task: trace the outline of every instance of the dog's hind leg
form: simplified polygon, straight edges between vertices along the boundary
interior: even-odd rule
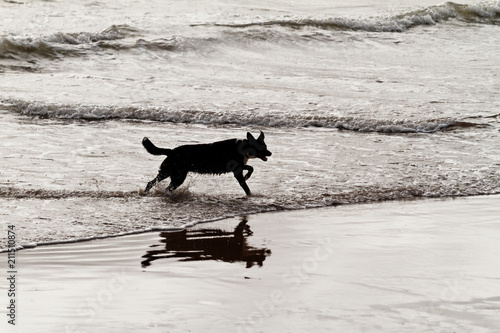
[[[171,182],[168,188],[169,191],[173,191],[179,187],[185,181],[187,174],[187,172],[178,172],[176,173],[171,175]]]
[[[146,193],[148,193],[153,186],[154,186],[157,181],[157,180],[156,176],[152,181],[148,182],[148,183],[144,191]]]
[[[165,173],[160,172],[153,180],[148,183],[146,187],[144,192],[147,193],[150,191],[150,190],[156,183],[161,181],[169,177],[169,175]]]

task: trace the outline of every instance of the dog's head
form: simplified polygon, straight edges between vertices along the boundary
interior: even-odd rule
[[[264,160],[262,161],[267,161],[267,157],[272,155],[272,154],[267,148],[267,146],[264,141],[264,133],[261,131],[259,136],[256,140],[250,132],[247,133],[247,138],[248,144],[250,149],[248,149],[250,159],[251,158],[255,157]]]

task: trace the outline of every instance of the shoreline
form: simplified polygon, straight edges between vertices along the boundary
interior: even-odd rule
[[[499,192],[489,194],[465,195],[438,197],[413,197],[404,199],[390,200],[384,200],[371,202],[349,203],[337,203],[330,205],[314,207],[292,208],[283,208],[274,210],[253,212],[238,214],[231,216],[218,217],[211,219],[195,221],[178,226],[160,226],[147,228],[139,230],[135,230],[114,234],[86,237],[75,239],[68,239],[21,244],[14,247],[15,251],[20,251],[26,249],[31,249],[43,246],[47,246],[67,244],[74,244],[91,241],[108,239],[154,232],[176,232],[185,230],[196,226],[200,224],[212,223],[227,219],[262,214],[288,212],[313,210],[316,209],[341,207],[341,206],[364,205],[393,202],[395,203],[400,202],[422,201],[431,200],[453,200],[465,198],[500,196]],[[0,253],[7,253],[11,247],[0,248]],[[153,196],[158,198],[158,195]],[[180,195],[186,195],[184,193]]]

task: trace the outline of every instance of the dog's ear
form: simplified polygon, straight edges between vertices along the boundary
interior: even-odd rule
[[[250,132],[247,132],[247,137],[248,141],[253,142],[251,141],[256,141],[256,140]]]
[[[265,137],[263,132],[261,131],[260,130],[260,134],[257,140],[258,141],[263,141]]]

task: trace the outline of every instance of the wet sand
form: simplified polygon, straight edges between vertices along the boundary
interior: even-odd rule
[[[180,232],[152,232],[116,238],[53,246],[43,246],[18,252],[17,327],[8,326],[3,305],[1,331],[34,332],[390,332],[494,332],[500,325],[498,314],[500,307],[500,225],[500,195],[449,200],[424,200],[343,206],[301,211],[259,214],[202,224]],[[6,260],[1,260],[2,272],[6,272]],[[1,298],[5,304],[7,298],[4,294]]]

